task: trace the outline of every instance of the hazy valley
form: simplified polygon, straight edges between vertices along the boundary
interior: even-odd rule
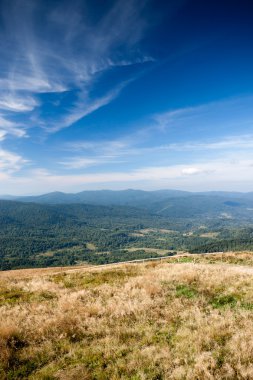
[[[16,268],[58,266],[82,264],[100,264],[166,255],[173,255],[179,252],[212,252],[246,250],[253,249],[253,193],[205,193],[201,194],[176,191],[164,191],[148,192],[132,190],[124,191],[104,191],[84,192],[77,194],[52,193],[36,197],[21,198],[0,201],[0,269],[12,269]]]

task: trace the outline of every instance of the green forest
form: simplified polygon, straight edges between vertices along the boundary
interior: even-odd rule
[[[75,265],[87,263],[92,264],[101,264],[160,256],[173,255],[179,252],[199,253],[244,250],[253,250],[253,224],[251,215],[248,211],[250,205],[224,199],[218,196],[206,196],[192,198],[182,197],[173,197],[146,203],[142,201],[139,205],[135,198],[132,206],[128,200],[128,205],[102,205],[78,203],[52,204],[4,200],[0,201],[0,270],[23,268]]]

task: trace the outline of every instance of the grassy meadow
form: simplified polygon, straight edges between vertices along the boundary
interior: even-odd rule
[[[154,379],[193,380],[232,379],[253,379],[253,254],[249,252],[222,255],[174,257],[163,262],[150,262],[138,264],[124,264],[102,268],[90,267],[77,269],[59,268],[24,270],[0,272],[0,379],[69,380],[105,380],[128,379],[135,380]]]

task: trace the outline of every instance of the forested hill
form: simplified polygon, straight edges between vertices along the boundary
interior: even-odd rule
[[[1,221],[5,218],[12,220],[12,221],[30,225],[34,223],[45,223],[49,222],[55,224],[69,223],[71,221],[82,221],[90,218],[119,217],[125,218],[134,217],[146,217],[151,214],[148,211],[132,207],[116,206],[103,206],[73,203],[74,204],[45,204],[20,202],[14,201],[0,200],[0,215]]]
[[[203,252],[235,250],[240,249],[253,249],[253,201],[249,197],[239,198],[227,197],[215,194],[207,195],[183,193],[179,195],[157,199],[157,193],[152,200],[145,198],[140,202],[136,199],[131,202],[135,207],[128,205],[96,205],[80,203],[68,203],[56,204],[9,201],[5,200],[0,200],[0,269],[9,269],[22,267],[72,265],[85,262],[92,263],[103,263],[170,254],[174,254],[178,251]]]
[[[89,260],[94,251],[87,248],[87,244],[98,247],[98,251],[105,251],[109,249],[117,249],[131,243],[135,238],[129,234],[137,229],[153,226],[159,227],[163,219],[158,216],[152,215],[146,211],[131,207],[117,206],[102,206],[79,204],[52,205],[7,201],[1,200],[0,205],[0,269],[7,269],[21,267],[46,266],[55,265],[74,264],[78,261]]]

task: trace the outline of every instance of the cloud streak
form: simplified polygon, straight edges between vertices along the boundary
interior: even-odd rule
[[[241,97],[222,100],[208,103],[191,107],[188,107],[170,110],[153,116],[153,120],[157,124],[153,127],[162,131],[166,131],[175,128],[182,128],[186,129],[193,128],[207,128],[220,126],[224,128],[230,127],[229,128],[247,125],[248,126],[253,124],[253,113],[252,115],[253,100],[253,96],[241,96]]]
[[[26,135],[25,127],[20,125],[19,123],[14,122],[7,119],[2,115],[0,113],[0,136],[1,136],[0,140],[2,140],[6,139],[8,135],[10,135],[18,138],[25,137]]]
[[[2,98],[0,100],[0,110],[18,112],[27,112],[32,111],[37,105],[38,107],[38,103],[34,98],[30,97],[25,98],[14,96],[10,93],[6,95],[2,94]]]
[[[128,80],[130,81],[123,82],[103,96],[91,101],[89,100],[85,102],[80,100],[74,104],[70,112],[63,116],[63,118],[59,118],[55,123],[55,121],[51,124],[47,125],[45,128],[48,132],[53,133],[65,128],[69,127],[86,116],[105,106],[113,101],[119,95],[123,88],[127,86],[132,80]]]
[[[7,174],[10,174],[14,173],[22,168],[24,164],[26,164],[28,161],[21,157],[21,156],[6,150],[0,149],[0,172]]]
[[[129,82],[123,81],[98,97],[92,98],[89,93],[94,86],[94,80],[98,75],[117,66],[126,66],[134,64],[140,64],[153,60],[147,55],[141,53],[138,44],[143,36],[146,25],[142,13],[145,7],[146,1],[129,0],[126,4],[118,0],[95,21],[89,15],[89,3],[73,0],[70,7],[69,1],[56,2],[48,8],[44,1],[20,0],[15,0],[8,2],[4,0],[1,4],[1,13],[3,17],[3,26],[0,30],[1,43],[0,48],[2,55],[0,67],[0,110],[5,111],[5,118],[10,120],[13,113],[28,113],[37,112],[31,117],[27,114],[25,120],[27,126],[33,127],[31,120],[35,120],[37,125],[49,132],[55,132],[70,126],[91,113],[108,104],[119,95],[121,91]],[[58,97],[58,101],[61,105],[61,93],[79,90],[79,101],[61,108],[62,117],[58,118],[57,106],[55,118],[50,120],[44,118],[42,97],[42,93],[53,93]]]
[[[186,190],[202,191],[209,190],[231,190],[231,185],[234,190],[247,191],[252,190],[251,183],[251,179],[253,175],[253,157],[237,160],[232,160],[228,158],[223,160],[215,160],[197,163],[194,167],[189,165],[151,166],[141,168],[126,172],[110,172],[82,174],[57,175],[44,170],[34,170],[21,177],[12,177],[6,181],[6,191],[10,191],[10,189],[17,188],[19,193],[25,193],[28,187],[31,193],[41,193],[44,191],[52,191],[56,189],[64,191],[75,191],[87,189],[94,189],[109,188],[114,189],[125,188],[128,186],[146,189],[149,188],[157,189],[162,188],[182,188]]]
[[[197,142],[190,141],[190,142],[177,143],[160,146],[159,149],[164,150],[169,150],[182,152],[189,151],[214,151],[237,150],[235,151],[242,150],[253,149],[253,135],[249,134],[244,135],[236,136],[229,136],[225,138],[217,140]]]

